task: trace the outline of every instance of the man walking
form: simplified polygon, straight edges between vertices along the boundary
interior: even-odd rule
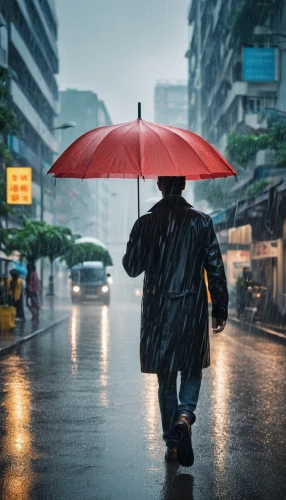
[[[130,277],[136,277],[145,271],[142,305],[140,348],[141,371],[145,373],[156,373],[158,377],[159,389],[158,393],[164,439],[167,447],[165,458],[169,461],[176,461],[185,466],[192,466],[194,459],[191,436],[191,426],[195,421],[195,411],[199,395],[203,368],[209,367],[210,362],[209,347],[207,294],[204,279],[204,269],[206,270],[212,302],[213,332],[218,333],[224,329],[227,318],[228,294],[224,267],[211,219],[208,215],[195,211],[182,196],[185,185],[185,177],[158,177],[158,187],[164,197],[148,213],[137,220],[131,232],[126,254],[123,258],[123,266]],[[181,372],[181,380],[178,403],[176,384],[177,372]]]

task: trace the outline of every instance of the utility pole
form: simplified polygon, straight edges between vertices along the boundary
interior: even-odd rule
[[[43,168],[43,155],[42,138],[40,137],[39,155],[40,159],[40,221],[44,223],[44,188],[43,173],[44,175]],[[59,126],[54,127],[50,129],[50,131],[57,130],[63,130],[74,127],[76,126],[76,122],[70,121],[71,122],[66,122]],[[43,302],[43,293],[44,271],[44,263],[43,258],[41,258],[40,265],[40,269],[41,291],[41,302]],[[49,284],[49,291],[48,295],[53,297],[54,293],[54,289],[53,276],[51,274]]]

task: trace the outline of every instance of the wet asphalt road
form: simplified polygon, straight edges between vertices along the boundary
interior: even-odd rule
[[[195,456],[195,464],[191,469],[165,465],[159,410],[157,400],[157,381],[155,375],[144,375],[140,373],[138,354],[139,338],[139,304],[114,304],[110,306],[73,306],[71,320],[28,342],[12,353],[0,357],[1,437],[1,500],[51,499],[62,500],[176,500],[241,500],[281,500],[286,498],[285,449],[285,360],[286,346],[248,335],[229,324],[224,333],[212,338],[212,367],[204,371],[203,383],[197,413],[197,421],[193,428]]]

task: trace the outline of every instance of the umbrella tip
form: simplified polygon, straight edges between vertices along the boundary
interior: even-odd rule
[[[138,119],[141,119],[141,102],[138,102]]]

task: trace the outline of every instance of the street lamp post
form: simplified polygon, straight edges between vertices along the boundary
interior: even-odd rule
[[[42,148],[42,140],[40,140],[40,149],[39,153],[40,159],[40,221],[44,223],[44,192],[43,171]],[[76,123],[72,121],[68,122],[65,122],[61,125],[54,127],[50,129],[51,131],[56,130],[63,130],[77,126]],[[41,291],[41,300],[43,300],[43,289],[44,267],[43,257],[41,260],[40,267]],[[54,296],[54,287],[53,276],[51,273],[49,280],[49,285],[48,296]]]

